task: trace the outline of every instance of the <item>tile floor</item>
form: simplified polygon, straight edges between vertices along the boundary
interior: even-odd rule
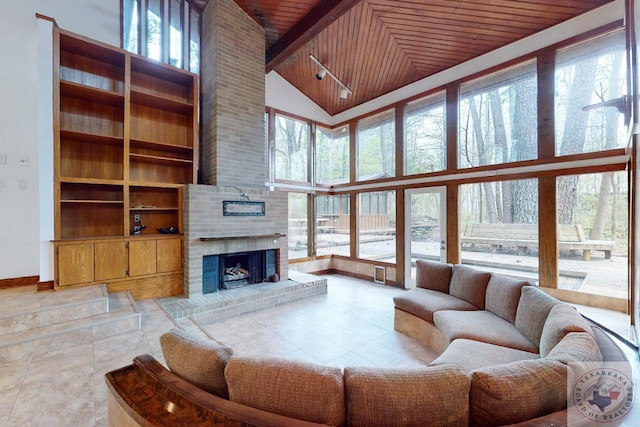
[[[0,426],[107,426],[105,373],[128,364],[137,354],[148,353],[164,363],[158,340],[160,335],[178,324],[185,329],[200,331],[199,327],[213,338],[234,348],[234,352],[241,355],[268,354],[342,367],[348,365],[371,366],[421,366],[433,360],[436,355],[413,340],[393,330],[393,309],[392,296],[400,290],[340,276],[327,276],[329,285],[327,294],[239,316],[220,322],[211,322],[204,316],[174,320],[167,316],[156,300],[137,301],[142,317],[142,329],[113,336],[79,343],[69,342],[48,352],[15,362],[0,364]],[[0,290],[0,300],[6,302],[24,291],[20,290]]]

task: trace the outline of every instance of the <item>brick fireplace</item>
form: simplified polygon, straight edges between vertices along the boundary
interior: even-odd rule
[[[200,185],[187,185],[183,193],[185,246],[184,293],[190,297],[203,294],[204,260],[228,255],[266,251],[275,256],[275,271],[281,280],[288,279],[287,234],[288,199],[286,193],[268,191],[266,186],[265,105],[264,30],[232,0],[220,0],[207,3],[202,15],[201,76],[202,110],[201,124]],[[264,216],[224,216],[223,201],[259,201],[265,203]],[[270,277],[259,277],[256,281],[265,281]]]

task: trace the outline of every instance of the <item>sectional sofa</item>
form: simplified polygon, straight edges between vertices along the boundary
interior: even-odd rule
[[[574,308],[551,297],[531,283],[458,265],[417,261],[417,287],[394,297],[396,329],[417,339],[438,353],[439,357],[423,368],[405,369],[350,367],[340,369],[271,357],[244,357],[233,355],[232,349],[174,328],[160,337],[160,341],[167,368],[148,355],[137,356],[132,365],[107,373],[109,424],[114,426],[148,425],[371,426],[566,425],[567,377],[575,363],[611,361],[627,361],[624,355],[602,330],[589,324]]]

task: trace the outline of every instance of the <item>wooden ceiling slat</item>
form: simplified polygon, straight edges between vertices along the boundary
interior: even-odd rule
[[[288,48],[268,70],[272,68],[327,112],[333,115],[401,87],[469,60],[606,4],[615,0],[341,0],[234,0],[264,27],[267,50],[282,45]],[[314,54],[342,81],[354,92],[345,101],[339,98],[339,86],[329,78],[319,82],[314,77],[318,67],[308,58],[310,53]],[[321,16],[312,12],[328,5],[341,11],[341,15],[337,19],[322,21]],[[300,29],[306,18],[308,32]],[[205,0],[192,0],[200,4],[206,4]],[[343,11],[338,8],[348,5]]]

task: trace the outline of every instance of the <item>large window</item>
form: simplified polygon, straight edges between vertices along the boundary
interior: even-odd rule
[[[626,146],[625,118],[623,113],[625,109],[625,97],[627,92],[625,35],[623,30],[569,47],[558,52],[556,60],[555,92],[556,154],[561,155],[608,150]]]
[[[557,178],[558,244],[560,254],[559,265],[561,273],[559,287],[586,293],[628,299],[628,210],[629,204],[626,172],[607,172],[581,175],[562,176]],[[563,272],[572,272],[563,276]]]
[[[336,255],[350,256],[350,222],[349,195],[336,195],[334,196],[316,196],[316,253],[318,256],[335,254]]]
[[[405,139],[404,143],[405,153],[405,175],[411,175],[439,171],[445,169],[446,161],[446,133],[445,110],[445,94],[441,93],[430,97],[410,103],[405,108]]]
[[[390,110],[358,121],[357,138],[357,179],[361,181],[395,176],[395,131],[394,110]]]
[[[275,157],[276,169],[275,178],[281,180],[303,182],[307,182],[309,165],[308,159],[309,149],[309,123],[278,114],[276,114],[275,121]]]
[[[538,268],[538,186],[536,179],[501,181],[460,185],[459,212],[463,263],[478,266],[493,271],[505,271],[512,275],[536,281]]]
[[[315,160],[316,182],[322,184],[334,184],[348,182],[350,177],[349,136],[349,127],[345,125],[333,130],[317,126],[316,131]]]
[[[309,255],[308,246],[308,195],[299,193],[289,193],[288,198],[288,255],[289,259],[304,258]]]
[[[122,0],[122,46],[129,51],[197,73],[199,69],[200,34],[199,25],[199,16],[186,0]]]
[[[534,159],[537,157],[537,94],[536,61],[531,61],[474,81],[460,87],[459,144],[459,167],[464,168]]]
[[[396,250],[396,218],[395,191],[385,191],[383,192],[377,192],[361,193],[359,196],[359,208],[360,210],[358,218],[359,234],[359,258],[372,259],[389,262],[395,262]]]

